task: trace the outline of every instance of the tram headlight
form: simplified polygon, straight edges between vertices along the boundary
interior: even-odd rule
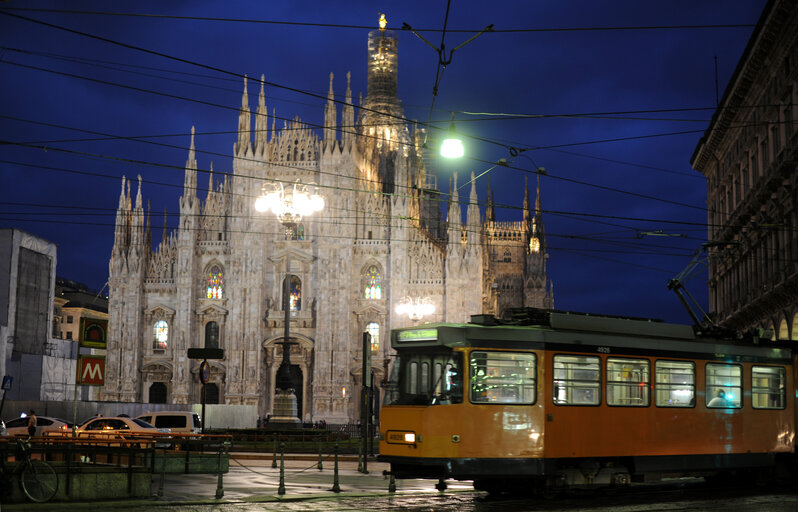
[[[412,431],[387,431],[385,437],[385,442],[392,444],[405,444],[414,445],[422,441],[421,436]]]

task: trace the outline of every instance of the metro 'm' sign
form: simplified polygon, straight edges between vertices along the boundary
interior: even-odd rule
[[[105,356],[85,355],[80,355],[78,361],[77,385],[89,385],[100,386],[104,385]]]

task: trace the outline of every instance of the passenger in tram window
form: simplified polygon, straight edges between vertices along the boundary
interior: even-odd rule
[[[726,397],[724,390],[718,389],[715,396],[711,399],[707,405],[709,407],[729,407],[730,405]]]

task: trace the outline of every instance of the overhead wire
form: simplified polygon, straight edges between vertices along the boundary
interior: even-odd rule
[[[327,23],[241,18],[186,16],[146,13],[122,12],[67,9],[12,7],[2,6],[2,10],[66,14],[74,14],[163,19],[194,21],[204,21],[227,22],[326,28],[340,28],[364,30],[373,30],[373,26],[363,25]],[[595,32],[618,31],[667,30],[727,29],[746,29],[755,27],[755,24],[696,24],[674,25],[641,25],[590,27],[558,27],[493,29],[497,33],[533,33],[556,32]],[[442,32],[446,30],[433,28],[414,29],[420,32]],[[481,29],[450,29],[450,32],[475,32]]]

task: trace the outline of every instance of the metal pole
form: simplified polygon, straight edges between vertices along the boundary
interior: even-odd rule
[[[284,495],[286,491],[285,488],[284,462],[284,455],[285,443],[281,443],[280,462],[279,484],[278,489],[278,495]]]
[[[364,332],[362,338],[362,369],[361,378],[363,386],[361,394],[361,439],[360,448],[363,458],[362,473],[368,474],[366,458],[368,434],[369,430],[368,426],[370,413],[369,385],[370,381],[369,377],[371,370],[371,336],[369,332]]]
[[[226,442],[220,444],[218,455],[217,468],[218,474],[217,487],[215,497],[217,499],[221,499],[224,495],[223,481],[222,470],[222,456]]]
[[[338,469],[338,455],[339,447],[336,441],[334,448],[334,478],[333,483],[332,492],[336,493],[340,493],[341,491],[339,484]]]

